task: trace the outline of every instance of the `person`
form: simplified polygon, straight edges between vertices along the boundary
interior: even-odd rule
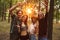
[[[9,9],[9,12],[11,14],[11,18],[13,19],[11,20],[11,28],[10,28],[10,40],[19,40],[20,36],[19,36],[19,33],[18,30],[19,28],[17,28],[18,26],[16,25],[21,24],[21,18],[23,13],[21,10],[19,10],[16,12],[16,15],[11,12],[15,9],[16,9],[16,7],[18,7],[20,5],[20,3],[17,4],[17,5],[15,5]],[[17,15],[17,16],[16,16]]]
[[[28,40],[28,30],[27,21],[28,17],[29,16],[25,15],[23,16],[22,17],[22,22],[20,28],[20,33],[21,31],[20,36],[20,40]]]
[[[9,35],[12,37],[9,39],[14,40],[18,40],[19,38],[19,30],[18,32],[19,28],[18,26],[21,24],[21,18],[22,14],[21,11],[18,11],[17,16],[13,15],[12,18],[11,26],[10,33],[13,35]],[[15,37],[15,38],[14,39],[14,37]]]
[[[38,29],[38,25],[37,18],[33,16],[31,19],[32,19],[32,22],[29,27],[30,27],[29,34],[30,32],[30,40],[37,40],[36,37],[36,36]]]
[[[38,40],[47,40],[47,22],[46,17],[48,16],[45,15],[40,11],[38,15],[39,27],[39,31]]]

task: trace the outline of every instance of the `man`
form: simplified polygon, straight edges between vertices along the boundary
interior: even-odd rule
[[[10,28],[10,40],[19,40],[20,36],[19,36],[20,28],[19,28],[20,26],[19,25],[21,24],[21,18],[23,13],[21,10],[19,10],[16,12],[16,15],[12,13],[13,10],[16,9],[16,7],[21,6],[20,3],[17,4],[13,6],[12,8],[10,8],[9,12],[10,12],[12,20],[11,20],[11,28]],[[16,16],[17,15],[17,16]]]

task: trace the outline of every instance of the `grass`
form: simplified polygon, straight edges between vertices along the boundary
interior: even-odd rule
[[[9,40],[9,36],[10,28],[10,23],[9,23],[6,21],[1,22],[0,20],[0,40]],[[53,28],[53,40],[60,40],[60,24],[58,24],[54,23]]]

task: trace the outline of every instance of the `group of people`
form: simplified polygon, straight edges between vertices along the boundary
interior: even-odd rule
[[[39,28],[38,30],[39,25],[38,20],[40,20],[38,18],[40,18],[40,19],[43,18],[45,18],[43,17],[45,16],[40,14],[40,15],[37,19],[37,17],[33,16],[31,18],[31,23],[32,24],[28,25],[28,16],[27,15],[23,15],[23,11],[22,10],[18,10],[16,13],[16,15],[11,12],[18,6],[20,6],[20,4],[18,4],[16,5],[11,8],[10,9],[9,11],[11,15],[12,21],[11,19],[11,23],[10,36],[10,40],[37,40],[37,37],[36,37],[38,34]],[[42,17],[40,17],[40,16],[41,16]]]

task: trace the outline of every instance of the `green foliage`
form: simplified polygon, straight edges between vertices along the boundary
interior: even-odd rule
[[[54,13],[54,17],[56,20],[56,22],[60,20],[60,11],[59,13],[60,5],[60,0],[54,0],[54,6],[55,8]]]
[[[5,12],[8,11],[6,10],[10,8],[10,3],[12,3],[12,6],[16,4],[18,2],[22,2],[24,0],[0,0],[0,17],[1,17],[3,13],[2,13],[4,10],[5,8]],[[60,5],[60,0],[54,0],[54,6],[59,5]],[[60,13],[55,12],[57,11],[57,9],[53,10],[55,11],[54,16],[54,18],[56,18],[56,14],[58,14],[58,16],[60,16]],[[31,0],[28,2],[33,1]],[[34,1],[37,2],[37,0]],[[59,7],[58,10],[60,9]],[[6,15],[7,15],[8,14],[6,14]],[[59,18],[60,18],[60,17],[59,17]]]
[[[22,2],[24,0],[0,0],[0,16],[1,18],[3,14],[4,15],[5,12],[9,9],[11,5],[10,6],[10,2],[13,6],[14,5],[18,2]],[[6,15],[7,15],[7,14],[6,13]],[[4,12],[4,13],[3,13],[3,12]]]

